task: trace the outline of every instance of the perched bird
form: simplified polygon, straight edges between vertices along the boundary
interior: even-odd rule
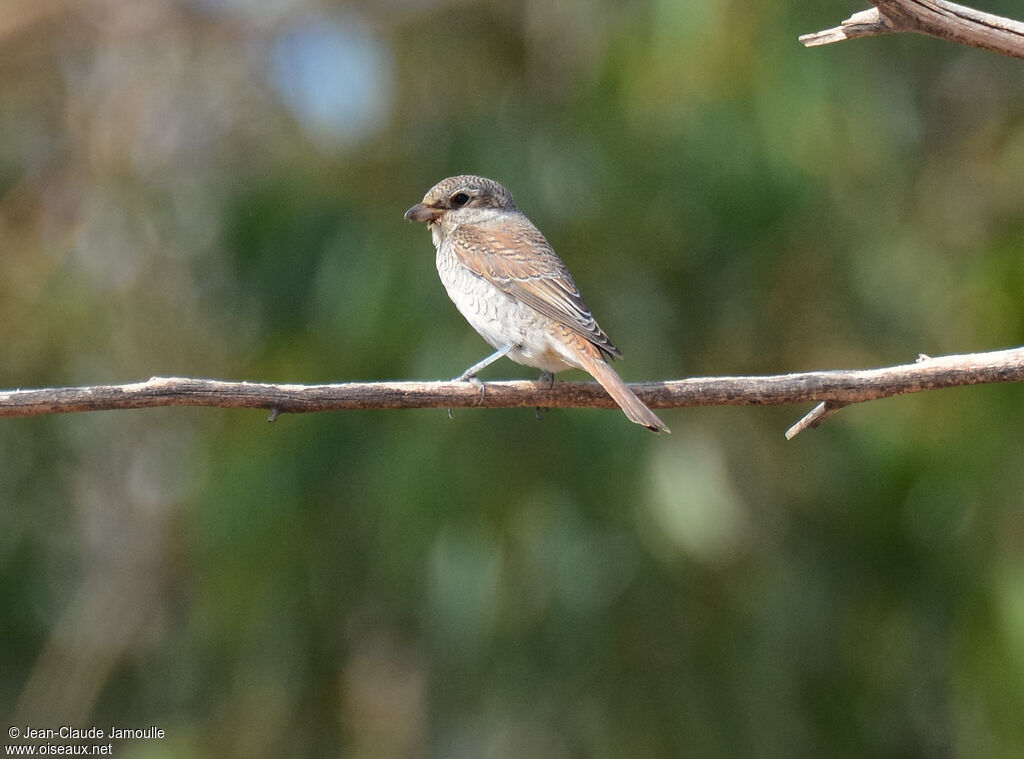
[[[407,210],[404,218],[428,224],[436,251],[436,268],[450,298],[472,327],[497,351],[466,370],[458,379],[472,382],[478,373],[502,356],[538,369],[553,380],[553,373],[570,368],[582,369],[592,375],[618,404],[629,419],[655,432],[670,430],[631,390],[607,362],[622,355],[596,322],[568,270],[542,234],[518,208],[509,190],[493,180],[469,174],[444,179],[429,190],[421,202]]]

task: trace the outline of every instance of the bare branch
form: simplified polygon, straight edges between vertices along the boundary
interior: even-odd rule
[[[469,382],[360,382],[320,385],[277,384],[155,377],[147,381],[129,384],[0,391],[0,417],[19,417],[89,411],[178,406],[266,409],[272,422],[279,414],[362,409],[487,407],[578,407],[617,408],[614,402],[597,383],[566,382],[503,381],[486,383],[486,394]],[[1008,350],[931,358],[923,355],[913,364],[868,370],[815,372],[765,376],[699,378],[632,384],[633,391],[652,408],[733,405],[774,405],[814,402],[821,404],[788,431],[787,438],[816,425],[845,405],[910,393],[957,386],[1024,381],[1024,347]]]
[[[1018,58],[1024,58],[1024,23],[976,10],[944,0],[868,0],[876,7],[855,14],[837,27],[802,36],[798,39],[807,47],[829,44],[849,39],[900,32],[916,32]]]

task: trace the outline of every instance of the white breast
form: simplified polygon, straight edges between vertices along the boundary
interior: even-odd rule
[[[470,325],[493,347],[500,348],[510,343],[514,346],[507,356],[519,363],[548,371],[557,372],[579,364],[566,348],[552,339],[551,320],[510,296],[486,280],[474,274],[461,264],[449,246],[437,245],[436,267],[441,280],[451,300]],[[437,230],[433,231],[437,243]]]

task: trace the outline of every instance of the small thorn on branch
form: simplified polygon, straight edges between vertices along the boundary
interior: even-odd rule
[[[270,414],[268,418],[268,423],[272,423],[276,421],[280,413],[280,407],[275,406],[270,409]]]
[[[785,432],[786,440],[790,440],[805,429],[813,429],[817,427],[826,419],[836,413],[842,408],[849,405],[849,402],[833,401],[824,401],[818,405]]]
[[[809,34],[801,35],[798,39],[806,47],[821,46],[859,37],[876,36],[898,31],[891,21],[876,8],[872,8],[854,14],[842,22],[840,26]]]

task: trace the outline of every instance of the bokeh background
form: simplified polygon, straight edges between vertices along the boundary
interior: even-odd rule
[[[808,408],[664,410],[672,436],[653,436],[609,410],[465,410],[377,411],[283,417],[271,426],[261,412],[176,408],[8,420],[0,422],[0,711],[5,725],[161,727],[167,738],[114,745],[121,757],[878,757],[1019,757],[1024,749],[1024,389],[992,386],[938,392],[856,406],[788,443],[782,432]],[[474,172],[502,180],[570,266],[601,323],[627,356],[617,367],[628,380],[878,366],[1024,344],[1024,63],[933,39],[900,35],[806,50],[795,40],[862,9],[848,0],[364,0],[3,0],[0,29],[0,388],[119,382],[164,375],[298,382],[453,377],[489,350],[444,296],[426,229],[401,217],[441,177]],[[533,377],[534,371],[503,361],[488,378]],[[985,0],[984,9],[1020,17],[1019,0]]]

